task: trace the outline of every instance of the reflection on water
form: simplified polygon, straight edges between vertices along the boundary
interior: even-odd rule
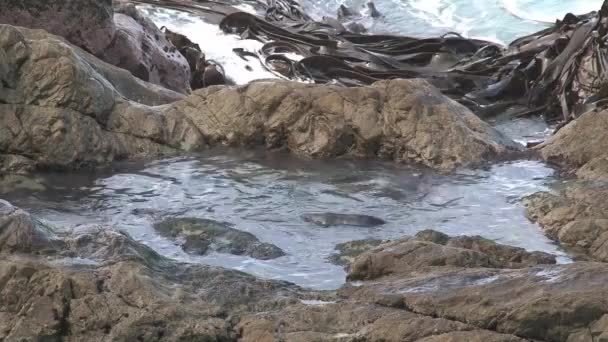
[[[374,238],[390,239],[413,234],[422,229],[431,227],[452,235],[480,235],[508,244],[555,253],[557,247],[543,236],[538,228],[526,220],[519,199],[524,195],[544,189],[553,171],[538,162],[522,161],[493,166],[487,170],[469,171],[450,176],[443,176],[394,164],[375,161],[314,161],[300,160],[283,154],[259,152],[214,151],[195,157],[168,159],[141,166],[123,166],[112,174],[86,175],[41,175],[48,185],[46,192],[10,194],[3,197],[28,210],[57,227],[72,227],[79,224],[100,223],[117,226],[164,255],[181,261],[214,264],[246,271],[263,277],[281,279],[316,288],[335,288],[343,284],[345,273],[340,267],[329,264],[326,260],[338,243],[357,239]],[[158,235],[152,228],[153,221],[169,216],[196,217],[231,222],[239,229],[253,233],[262,241],[273,243],[283,249],[289,255],[274,260],[260,261],[245,257],[217,254],[200,257],[186,254],[172,241]],[[340,226],[324,228],[300,220],[302,213],[319,211],[373,215],[388,221],[386,225],[370,228]]]

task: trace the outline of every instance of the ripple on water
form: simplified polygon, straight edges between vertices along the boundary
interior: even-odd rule
[[[488,169],[447,176],[388,163],[365,161],[305,161],[281,154],[261,152],[216,151],[193,157],[162,160],[139,167],[125,167],[113,174],[93,176],[65,175],[38,175],[49,182],[47,191],[30,196],[21,194],[4,196],[16,204],[29,210],[53,225],[70,228],[80,224],[100,223],[116,226],[166,256],[181,261],[225,266],[267,278],[291,281],[304,286],[327,289],[339,287],[344,282],[345,274],[341,267],[329,264],[326,258],[334,252],[335,244],[360,239],[395,239],[431,227],[452,235],[480,235],[507,244],[559,254],[556,246],[543,235],[537,227],[526,219],[518,198],[547,188],[553,172],[541,163],[532,161],[520,161],[496,165]],[[154,231],[152,224],[164,216],[197,217],[232,223],[239,229],[253,233],[262,241],[272,243],[283,249],[289,255],[274,260],[262,261],[246,257],[216,253],[204,256],[187,255],[174,241],[162,237]],[[302,221],[299,216],[305,212],[326,212],[365,214],[383,218],[388,224],[371,228],[339,226],[326,228]]]

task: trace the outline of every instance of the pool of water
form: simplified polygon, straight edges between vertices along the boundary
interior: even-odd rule
[[[409,167],[388,162],[343,160],[325,161],[302,160],[282,153],[255,151],[213,150],[193,156],[156,161],[142,165],[118,165],[112,172],[97,174],[40,174],[36,176],[46,189],[42,191],[26,190],[0,194],[6,199],[30,211],[44,221],[60,229],[68,229],[85,224],[104,224],[121,229],[165,256],[179,261],[218,265],[245,271],[265,278],[288,280],[304,286],[321,289],[338,288],[345,280],[345,271],[327,261],[338,243],[360,239],[392,239],[414,234],[422,229],[433,228],[451,235],[479,235],[507,244],[564,255],[556,246],[542,234],[538,227],[527,220],[519,200],[522,196],[546,189],[553,180],[553,170],[536,161],[520,161],[498,164],[483,170],[462,171],[450,176],[440,175],[428,170]],[[277,245],[288,254],[284,257],[266,261],[226,254],[199,256],[184,253],[177,242],[160,236],[153,228],[153,223],[165,217],[197,217],[233,223],[237,228],[255,234],[260,240]],[[372,215],[387,220],[387,224],[372,228],[337,226],[325,228],[303,221],[299,215],[308,212],[328,212]]]

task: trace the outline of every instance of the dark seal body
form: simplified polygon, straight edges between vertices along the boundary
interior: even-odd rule
[[[376,8],[374,3],[370,1],[370,2],[367,3],[368,8],[370,12],[370,16],[373,18],[378,18],[382,17],[382,15]]]
[[[307,222],[313,223],[320,226],[325,227],[340,225],[367,227],[372,227],[382,225],[387,222],[383,220],[372,216],[365,215],[349,214],[323,213],[306,213],[301,216],[302,219]]]

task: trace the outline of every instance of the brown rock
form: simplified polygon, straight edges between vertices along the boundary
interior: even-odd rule
[[[99,57],[110,64],[120,67],[129,71],[135,76],[142,80],[153,83],[184,94],[189,93],[191,73],[187,60],[182,55],[165,37],[164,33],[159,30],[153,22],[138,11],[133,4],[121,4],[115,9],[114,20],[116,27],[116,35],[112,42]]]
[[[605,138],[605,133],[608,128],[608,110],[601,111],[591,111],[584,114],[561,129],[545,143],[537,147],[540,151],[543,158],[548,161],[562,167],[575,174],[580,178],[588,180],[608,180],[608,139]]]
[[[44,30],[56,35],[64,37],[72,43],[96,55],[101,54],[111,43],[115,34],[115,29],[113,18],[112,0],[3,0],[0,15],[0,24],[6,24]]]
[[[69,45],[61,38],[39,31],[0,25],[0,143],[0,153],[5,156],[10,155],[10,159],[3,158],[6,171],[12,171],[18,155],[26,168],[39,167],[51,167],[72,168],[105,164],[114,160],[126,158],[146,158],[174,153],[176,148],[196,148],[202,144],[198,131],[182,120],[175,123],[171,117],[165,118],[155,109],[147,110],[145,115],[141,116],[141,108],[151,108],[144,105],[160,105],[183,97],[174,92],[138,80],[125,71],[105,63],[78,48]],[[22,172],[20,167],[14,171]]]
[[[604,186],[582,185],[572,185],[555,194],[549,193],[538,193],[524,199],[524,203],[527,208],[527,214],[530,219],[539,223],[548,236],[576,252],[582,253],[595,260],[608,262],[608,187]]]
[[[188,117],[210,144],[246,146],[262,145],[268,148],[284,148],[300,156],[319,158],[343,156],[366,157],[377,157],[409,163],[417,163],[443,171],[450,171],[458,167],[468,167],[480,164],[516,148],[515,145],[462,106],[444,96],[438,90],[422,80],[394,80],[378,82],[372,86],[349,88],[327,85],[313,85],[290,82],[256,82],[240,87],[211,87],[197,91],[185,100],[173,104],[167,113],[183,113]]]
[[[420,233],[421,238],[407,238],[386,243],[358,256],[351,265],[348,276],[348,280],[357,280],[374,279],[393,274],[406,275],[424,269],[443,266],[471,268],[522,268],[542,264],[555,264],[555,257],[546,253],[536,252],[528,252],[521,248],[502,245],[478,236],[472,237],[457,237],[445,239],[439,239],[437,243],[426,240],[430,238],[436,241],[443,234],[427,230]]]

